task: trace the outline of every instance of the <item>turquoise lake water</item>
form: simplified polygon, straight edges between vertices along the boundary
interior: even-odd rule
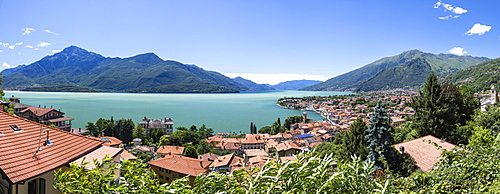
[[[154,119],[173,117],[174,127],[195,125],[199,127],[204,124],[208,127],[213,128],[215,132],[249,132],[250,122],[254,122],[258,129],[264,126],[270,125],[280,117],[282,124],[288,116],[297,115],[302,115],[302,111],[284,109],[276,105],[277,99],[284,97],[321,96],[350,94],[346,92],[304,91],[249,92],[225,94],[148,94],[126,93],[62,93],[5,91],[5,98],[13,96],[19,97],[22,103],[34,106],[52,107],[64,112],[66,116],[74,118],[73,127],[84,128],[88,121],[93,122],[100,118],[109,118],[113,116],[115,120],[122,118],[131,119],[138,124],[144,116]],[[308,117],[315,120],[323,120],[321,116],[313,112],[308,112]]]

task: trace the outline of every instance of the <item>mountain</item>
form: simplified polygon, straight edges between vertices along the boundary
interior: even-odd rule
[[[4,76],[4,83],[3,88],[23,88],[37,86],[57,86],[61,85],[89,87],[96,90],[103,91],[134,92],[201,92],[205,93],[216,92],[237,92],[241,90],[246,90],[247,88],[225,76],[217,72],[211,71],[207,71],[194,65],[187,65],[175,61],[163,60],[153,53],[146,53],[127,58],[111,58],[100,55],[75,46],[71,46],[58,53],[48,56],[21,69]]]
[[[298,90],[303,88],[309,86],[320,83],[322,83],[321,81],[313,80],[291,80],[293,81],[288,81],[282,82],[278,84],[272,86],[274,89],[279,90]]]
[[[440,77],[445,81],[453,83],[460,84],[469,85],[477,91],[488,90],[491,88],[491,84],[500,82],[500,58],[497,58],[468,68],[445,76]]]
[[[394,56],[383,58],[357,69],[330,79],[322,83],[317,84],[301,89],[302,90],[312,90],[316,91],[325,90],[329,91],[334,90],[353,90],[359,86],[363,82],[375,75],[382,70],[385,69],[398,66],[415,58],[422,58],[429,63],[432,69],[438,76],[448,74],[489,60],[491,60],[485,57],[459,56],[451,54],[437,54],[427,53],[417,50],[410,50]]]
[[[20,65],[18,66],[13,68],[7,69],[5,69],[1,72],[3,76],[7,75],[14,72],[18,71],[28,66],[26,65]]]
[[[248,80],[238,76],[238,77],[231,79],[234,81],[248,88],[248,91],[260,91],[275,90],[274,88],[266,84],[258,84],[250,80]]]
[[[425,59],[421,58],[415,58],[400,65],[381,70],[375,75],[360,84],[354,91],[358,92],[361,91],[369,91],[384,90],[396,88],[413,88],[421,86],[426,80],[429,75],[432,71],[432,67],[430,65]]]

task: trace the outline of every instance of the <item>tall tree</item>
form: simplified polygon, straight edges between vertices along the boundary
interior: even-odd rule
[[[123,142],[128,143],[132,141],[133,140],[133,136],[134,122],[130,119],[124,119],[124,118],[117,121],[117,125],[119,130],[119,137]]]
[[[133,131],[133,135],[132,133],[133,138],[138,138],[142,140],[144,140],[146,135],[144,128],[139,124],[137,124]]]
[[[294,116],[290,116],[285,119],[284,126],[283,125],[285,131],[286,130],[290,130],[291,125],[298,123],[304,122],[303,121],[303,116],[295,115]]]
[[[368,153],[369,153],[367,157],[368,161],[375,162],[374,167],[375,170],[385,170],[388,168],[394,170],[398,167],[399,161],[399,157],[392,146],[395,143],[391,134],[392,130],[391,121],[382,106],[381,100],[379,100],[370,119],[370,126],[367,130],[366,138],[368,143]],[[385,167],[384,160],[388,162],[388,166]]]
[[[478,101],[473,99],[471,90],[464,87],[457,88],[454,84],[449,83],[445,83],[441,85],[438,83],[437,76],[432,73],[428,78],[423,88],[419,91],[419,95],[414,97],[410,103],[410,105],[415,111],[414,119],[411,128],[417,132],[420,137],[427,135],[432,135],[449,141],[453,143],[460,143],[463,134],[457,134],[457,126],[464,125],[471,117],[475,109],[478,105]]]
[[[101,132],[97,126],[93,123],[91,122],[87,122],[86,129],[87,130],[88,130],[89,135],[94,137],[98,137],[99,136]]]
[[[366,159],[368,152],[367,148],[368,144],[366,137],[367,133],[367,127],[366,123],[362,119],[358,117],[355,122],[350,125],[349,132],[342,132],[339,136],[334,138],[334,144],[341,145],[342,151],[336,153],[338,157],[344,160],[351,160],[354,154],[362,159]]]

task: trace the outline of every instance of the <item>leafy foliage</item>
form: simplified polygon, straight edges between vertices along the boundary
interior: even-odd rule
[[[46,92],[99,92],[89,87],[85,87],[70,85],[57,85],[57,86],[37,87],[33,87],[22,89],[22,91],[27,91]]]

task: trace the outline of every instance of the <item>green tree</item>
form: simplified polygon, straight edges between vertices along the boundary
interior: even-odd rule
[[[477,127],[474,127],[474,131],[473,129],[472,135],[469,139],[469,145],[474,147],[487,146],[492,146],[494,142],[494,138],[495,139],[491,132],[487,129],[481,126]]]
[[[198,154],[196,150],[195,146],[191,145],[193,144],[189,144],[185,146],[184,154],[182,155],[193,158],[198,158]]]
[[[148,133],[147,135],[150,139],[151,137],[152,143],[156,144],[160,143],[161,137],[165,135],[165,131],[163,129],[157,128],[150,128],[149,130],[148,128]]]
[[[144,140],[146,136],[146,133],[143,127],[139,124],[137,124],[133,131],[132,135],[134,139],[136,138],[140,138],[138,139]]]
[[[102,119],[104,118],[99,118],[96,122],[95,124],[99,129],[102,132],[104,132],[104,135],[107,136],[113,136],[113,130],[114,124],[110,121],[112,120]]]
[[[397,169],[399,162],[399,157],[392,146],[394,143],[394,141],[391,134],[392,130],[391,122],[389,117],[387,117],[386,111],[383,109],[381,100],[379,100],[370,119],[370,126],[367,131],[366,139],[368,143],[368,161],[374,162],[374,166],[375,170],[384,170],[388,169],[393,170]],[[385,166],[384,161],[390,162]]]
[[[196,152],[200,155],[207,153],[209,153],[212,149],[212,145],[205,141],[200,141],[196,146]]]
[[[133,130],[135,127],[135,125],[132,119],[121,119],[117,121],[117,123],[119,127],[120,134],[119,138],[125,143],[130,143],[133,139]]]
[[[303,117],[298,115],[293,115],[295,116],[290,116],[285,119],[284,126],[283,126],[285,130],[290,130],[291,125],[298,123],[304,122],[303,121]]]
[[[93,123],[91,122],[87,122],[87,125],[85,126],[88,131],[89,135],[94,137],[98,137],[99,136],[101,132],[97,126]]]
[[[269,126],[265,126],[261,128],[260,128],[258,132],[262,134],[263,133],[270,133],[271,129],[271,127]]]
[[[459,143],[463,135],[457,130],[457,126],[464,125],[471,117],[478,104],[478,101],[473,99],[471,90],[465,86],[457,88],[454,84],[449,83],[445,83],[441,85],[438,83],[437,76],[432,73],[428,78],[423,88],[419,91],[419,95],[413,98],[410,105],[415,111],[413,122],[411,128],[417,131],[419,136],[432,135],[442,139],[445,139],[453,143]]]
[[[365,122],[364,122],[362,118],[357,118],[355,122],[350,125],[349,132],[342,132],[339,136],[334,139],[333,143],[339,145],[343,148],[342,152],[338,153],[338,157],[344,160],[350,160],[353,155],[357,156],[364,160],[368,154],[368,143],[366,138],[367,132],[367,126]]]

